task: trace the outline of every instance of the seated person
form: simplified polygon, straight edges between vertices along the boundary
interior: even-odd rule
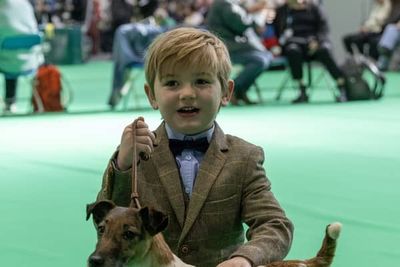
[[[224,40],[228,48],[231,59],[233,63],[243,65],[243,69],[234,80],[235,84],[235,93],[231,100],[232,104],[236,105],[242,102],[247,105],[257,103],[248,99],[247,92],[248,90],[263,71],[268,68],[273,57],[271,53],[264,47],[258,34],[263,26],[265,26],[265,22],[261,25],[256,23],[256,19],[249,12],[259,12],[259,10],[254,10],[247,6],[248,10],[237,3],[241,1],[219,0],[214,0],[207,14],[206,20],[208,29]]]
[[[367,19],[363,24],[358,32],[349,34],[343,37],[343,41],[346,51],[352,54],[353,52],[353,45],[355,45],[362,54],[365,50],[366,45],[368,45],[369,51],[368,55],[377,60],[378,56],[377,45],[383,29],[384,25],[386,21],[389,16],[391,8],[391,0],[373,0],[373,4]]]
[[[340,102],[347,101],[345,87],[345,79],[344,75],[333,58],[331,44],[328,37],[328,25],[325,15],[319,6],[310,1],[304,0],[287,0],[287,3],[278,8],[274,24],[277,35],[283,48],[283,53],[287,58],[292,77],[298,84],[300,92],[299,96],[291,102],[298,103],[308,102],[308,96],[306,90],[307,89],[303,81],[303,62],[310,60],[316,60],[320,61],[336,81],[339,92],[339,95],[336,100]]]
[[[6,86],[5,93],[5,112],[15,112],[16,108],[15,104],[16,100],[17,79],[20,74],[24,72],[36,69],[43,60],[43,57],[39,47],[36,46],[28,50],[22,50],[20,49],[12,52],[8,51],[0,51],[0,73],[5,73],[5,82]],[[38,26],[34,15],[34,11],[29,1],[25,0],[0,0],[0,43],[7,37],[25,34],[34,34],[38,33]]]
[[[118,103],[122,97],[121,90],[125,81],[126,73],[133,64],[143,64],[145,51],[154,38],[171,27],[174,23],[170,21],[165,9],[158,8],[158,1],[150,1],[147,6],[142,6],[142,14],[144,19],[138,22],[121,25],[117,29],[114,36],[112,58],[114,62],[112,84],[112,91],[108,103],[111,108],[114,108]]]

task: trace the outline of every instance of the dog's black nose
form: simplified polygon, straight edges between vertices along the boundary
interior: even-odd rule
[[[104,262],[104,258],[98,255],[93,255],[89,257],[89,267],[99,267],[103,266]]]

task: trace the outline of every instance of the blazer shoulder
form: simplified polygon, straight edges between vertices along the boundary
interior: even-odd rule
[[[232,135],[226,134],[226,141],[230,149],[243,151],[240,153],[249,153],[255,150],[259,150],[263,151],[263,149],[261,147],[247,141],[239,137]]]

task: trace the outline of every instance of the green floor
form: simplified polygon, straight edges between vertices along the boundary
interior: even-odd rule
[[[317,89],[313,92],[310,104],[294,106],[288,103],[296,92],[288,90],[280,103],[273,101],[275,91],[269,88],[264,91],[265,105],[250,107],[228,107],[221,110],[218,120],[226,132],[240,136],[263,147],[266,154],[265,166],[275,193],[295,225],[295,237],[289,258],[306,258],[314,255],[320,245],[325,225],[334,221],[340,221],[344,225],[333,267],[361,267],[400,266],[400,141],[400,74],[389,73],[386,97],[378,101],[338,104],[333,102],[329,90]],[[85,262],[95,243],[95,232],[91,222],[85,222],[85,204],[94,200],[100,185],[101,175],[109,157],[118,143],[122,129],[136,117],[142,114],[153,129],[160,123],[160,114],[149,109],[109,112],[105,103],[109,92],[111,64],[107,62],[94,62],[78,66],[63,66],[62,71],[73,87],[74,100],[69,109],[69,113],[32,116],[16,116],[0,117],[0,169],[0,244],[1,266],[20,267],[68,267],[85,266]],[[276,87],[284,73],[265,74],[260,80],[260,84]],[[28,105],[22,101],[28,88],[21,82],[19,110],[23,111]],[[147,104],[143,99],[139,104],[144,108]]]

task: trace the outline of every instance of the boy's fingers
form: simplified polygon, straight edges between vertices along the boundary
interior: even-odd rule
[[[152,148],[153,146],[153,141],[150,136],[144,135],[146,136],[137,136],[137,137],[136,141],[137,145],[144,145],[148,146]]]
[[[140,151],[139,153],[139,157],[143,160],[147,160],[149,159],[152,152],[153,151],[152,146],[144,144],[138,144],[138,151]]]
[[[136,127],[136,129],[144,128],[148,128],[148,127],[147,123],[141,120],[137,120]]]
[[[139,152],[139,156],[143,159],[148,159],[153,152],[154,150],[153,144],[153,140],[149,137],[151,136],[139,136],[137,140],[137,151]]]
[[[141,136],[145,136],[150,138],[151,142],[153,145],[157,145],[156,142],[156,137],[154,133],[154,132],[151,131],[147,128],[139,128],[141,129],[136,129],[136,136],[137,138]]]
[[[147,128],[137,128],[136,131],[136,136],[149,136],[151,133],[151,131]]]
[[[151,139],[154,146],[157,146],[158,145],[156,140],[156,136],[154,132],[150,132],[149,136],[150,136]]]

